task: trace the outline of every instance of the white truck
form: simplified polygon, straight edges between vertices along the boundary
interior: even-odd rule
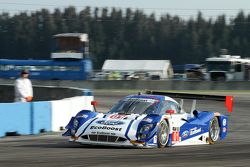
[[[239,56],[226,55],[222,55],[219,57],[215,57],[207,58],[206,61],[206,67],[205,78],[206,80],[215,81],[223,81],[242,80],[249,80],[250,78],[250,59],[248,58],[244,58],[244,59]]]

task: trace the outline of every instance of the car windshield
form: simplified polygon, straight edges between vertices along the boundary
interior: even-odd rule
[[[120,101],[120,102],[113,106],[109,113],[114,114],[112,113],[127,114],[133,114],[131,113],[138,114],[151,114],[156,113],[157,105],[159,102],[159,100],[152,99],[140,98],[126,98]]]

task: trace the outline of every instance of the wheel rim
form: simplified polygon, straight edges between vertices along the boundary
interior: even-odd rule
[[[213,120],[210,127],[210,136],[212,141],[217,141],[219,137],[220,130],[218,122],[216,119],[213,119]]]
[[[166,145],[166,144],[168,140],[168,133],[167,126],[163,124],[161,128],[159,138],[160,136],[159,142],[160,140],[161,145]]]

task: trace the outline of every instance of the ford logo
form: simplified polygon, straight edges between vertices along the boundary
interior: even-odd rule
[[[189,133],[190,132],[186,130],[186,132],[185,130],[182,134],[182,138],[184,138],[188,137]]]
[[[121,125],[125,123],[121,121],[111,120],[102,120],[95,122],[102,125]]]

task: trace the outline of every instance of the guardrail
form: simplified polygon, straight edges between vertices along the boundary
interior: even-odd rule
[[[23,135],[37,134],[41,132],[58,131],[62,130],[66,125],[73,115],[74,116],[77,112],[85,109],[88,110],[93,110],[93,107],[91,106],[91,102],[94,98],[91,90],[85,90],[82,92],[83,96],[79,96],[58,100],[50,101],[30,102],[0,103],[0,137],[4,136],[8,133],[14,133],[18,134]]]

